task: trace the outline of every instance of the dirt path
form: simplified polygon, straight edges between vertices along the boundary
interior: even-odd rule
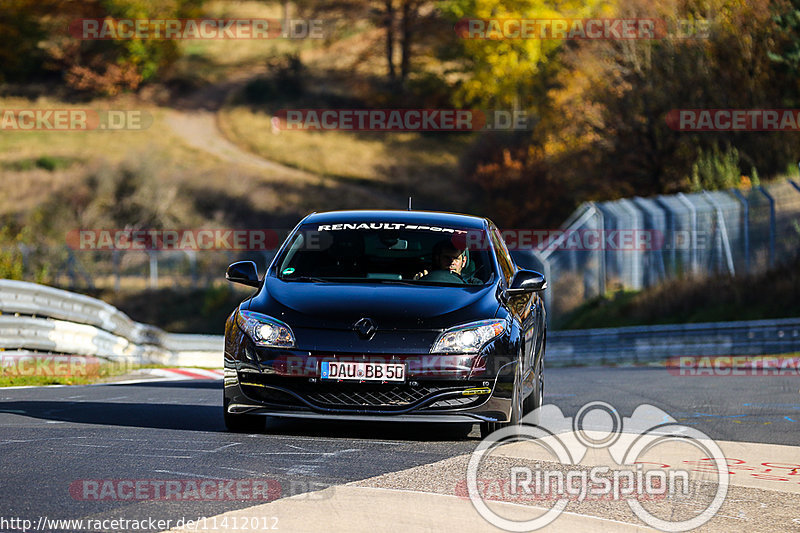
[[[239,147],[224,135],[218,126],[218,112],[233,94],[245,86],[250,80],[264,73],[263,69],[252,69],[229,76],[224,82],[210,85],[174,101],[165,119],[167,124],[187,145],[210,154],[227,163],[257,169],[265,181],[310,186],[307,194],[334,194],[337,200],[331,205],[336,208],[395,207],[404,205],[403,195],[384,187],[352,180],[320,175],[288,166],[259,156]]]
[[[177,99],[173,102],[172,107],[166,118],[167,125],[189,146],[209,153],[226,162],[254,167],[276,173],[282,176],[296,180],[320,182],[321,177],[314,174],[271,161],[244,150],[227,139],[219,129],[217,121],[217,114],[231,95],[243,87],[254,78],[264,74],[264,69],[250,69],[228,76],[224,82],[208,85],[190,94]]]
[[[281,176],[297,180],[319,182],[322,178],[314,174],[296,169],[261,157],[240,148],[225,137],[218,128],[216,112],[205,110],[186,111],[176,110],[171,110],[166,118],[167,125],[189,146],[204,151],[217,157],[225,162],[256,167],[260,169],[280,174]]]

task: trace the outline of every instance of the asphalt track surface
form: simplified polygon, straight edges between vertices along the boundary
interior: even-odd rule
[[[170,519],[172,528],[179,519],[192,520],[250,507],[264,502],[226,498],[221,501],[119,500],[87,500],[73,488],[83,480],[224,480],[270,479],[280,485],[282,498],[428,465],[471,453],[480,442],[477,427],[424,424],[360,423],[270,420],[264,432],[257,434],[226,433],[221,416],[221,381],[174,381],[94,386],[0,389],[0,531],[15,531],[1,519],[22,518],[38,523],[40,519]],[[649,404],[666,411],[681,424],[696,428],[716,440],[795,446],[800,445],[800,380],[790,376],[676,376],[661,368],[584,367],[547,369],[545,403],[556,405],[569,417],[590,401],[608,402],[625,417],[641,404]]]

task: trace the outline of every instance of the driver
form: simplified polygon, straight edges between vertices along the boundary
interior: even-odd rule
[[[414,276],[414,278],[423,281],[431,281],[453,283],[465,283],[465,281],[461,276],[461,272],[466,265],[468,260],[466,250],[457,248],[450,240],[445,240],[437,243],[433,249],[433,263],[431,273],[426,270]]]

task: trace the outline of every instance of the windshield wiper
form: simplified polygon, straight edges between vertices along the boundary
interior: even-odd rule
[[[291,281],[312,282],[318,282],[327,283],[333,281],[330,279],[311,276],[298,276],[296,277],[284,277],[279,279],[286,281]]]
[[[364,278],[363,281],[367,283],[384,283],[393,284],[412,285],[416,285],[416,283],[410,280],[397,279],[377,278]]]

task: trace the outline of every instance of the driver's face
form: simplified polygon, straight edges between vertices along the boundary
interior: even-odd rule
[[[448,270],[460,274],[466,262],[466,255],[457,251],[446,250],[441,253],[439,257],[439,267],[443,270]]]

